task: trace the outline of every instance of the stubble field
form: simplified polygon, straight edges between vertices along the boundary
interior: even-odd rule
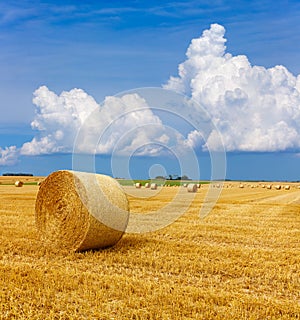
[[[289,190],[271,190],[246,187],[240,190],[237,183],[229,188],[227,182],[217,203],[206,219],[199,219],[199,211],[209,186],[203,186],[197,193],[190,207],[175,223],[158,231],[144,234],[125,234],[117,245],[108,249],[64,255],[46,251],[39,241],[35,227],[34,208],[38,185],[28,185],[18,188],[11,185],[0,185],[0,319],[176,319],[300,319],[300,190],[294,186]],[[182,206],[187,197],[185,188],[163,187],[152,198],[140,198],[133,195],[129,196],[131,212],[147,212],[158,209],[168,203],[178,191],[182,194]]]

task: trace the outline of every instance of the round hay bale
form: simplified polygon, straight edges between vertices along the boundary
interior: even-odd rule
[[[276,190],[280,190],[281,189],[281,185],[276,185],[275,188]]]
[[[152,190],[156,190],[157,188],[157,184],[155,183],[151,183],[150,189]]]
[[[272,185],[267,185],[266,188],[268,189],[272,189]]]
[[[265,185],[263,183],[262,188],[265,188]]]
[[[49,175],[43,182],[39,189],[37,196],[35,207],[35,215],[37,228],[41,239],[45,246],[55,250],[80,251],[91,249],[105,248],[116,244],[121,238],[127,226],[129,215],[129,208],[126,196],[118,182],[112,178],[104,175],[71,171],[57,171]]]
[[[189,184],[185,183],[184,182],[183,187],[187,187],[187,185]]]
[[[197,192],[197,185],[195,184],[191,184],[193,183],[187,185],[187,191],[190,192]]]
[[[244,188],[244,186],[245,185],[241,184],[240,183],[239,188]]]
[[[22,187],[23,186],[23,182],[21,181],[16,181],[15,183],[15,187]]]
[[[137,182],[139,183],[135,183],[135,187],[137,188],[141,188],[141,183]]]
[[[199,184],[196,184],[197,188],[201,188],[201,184],[197,183]]]
[[[150,188],[150,183],[147,182],[145,185],[145,188]]]
[[[285,190],[290,190],[290,185],[286,185],[285,188]]]

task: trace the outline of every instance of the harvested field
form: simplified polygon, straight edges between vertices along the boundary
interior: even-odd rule
[[[25,184],[31,185],[29,184],[35,185],[39,182],[43,181],[44,177],[30,176],[0,176],[0,185],[11,185],[15,184],[16,181],[21,181]]]
[[[252,188],[246,185],[242,190],[237,183],[226,184],[216,205],[208,217],[199,220],[199,211],[208,188],[207,184],[201,187],[196,194],[187,193],[186,188],[160,187],[154,191],[143,189],[138,190],[131,186],[129,200],[131,211],[143,213],[159,209],[168,203],[180,191],[185,202],[186,197],[195,196],[191,206],[175,223],[159,231],[143,234],[125,234],[116,246],[108,249],[61,255],[48,252],[40,246],[35,226],[34,209],[38,186],[24,184],[22,188],[0,184],[0,319],[191,319],[300,319],[300,190],[292,183],[290,190],[280,189]]]

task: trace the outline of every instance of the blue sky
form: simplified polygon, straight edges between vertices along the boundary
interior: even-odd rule
[[[13,146],[17,149],[37,136],[38,127],[32,128],[31,123],[41,111],[41,94],[49,96],[53,92],[59,97],[63,91],[68,92],[74,88],[81,89],[101,105],[105,97],[138,87],[160,87],[168,82],[171,76],[178,77],[178,65],[187,59],[185,54],[192,39],[199,38],[204,30],[210,29],[211,24],[217,23],[225,28],[226,51],[233,56],[245,55],[252,66],[261,66],[267,69],[281,64],[296,78],[300,71],[300,5],[298,1],[267,1],[214,1],[83,1],[64,1],[64,5],[57,1],[6,1],[0,4],[0,39],[1,43],[0,66],[0,106],[2,116],[0,120],[0,148]],[[243,140],[231,141],[232,131],[224,131],[224,139],[228,141],[227,166],[227,179],[266,179],[300,180],[300,150],[296,143],[297,135],[291,137],[291,142],[276,148],[267,141],[265,148],[257,148],[258,143],[248,148]],[[39,144],[39,150],[22,152],[15,162],[1,163],[0,172],[17,171],[46,175],[55,170],[72,167],[72,156],[62,148],[48,148],[44,154]],[[158,154],[154,160],[144,155],[134,160],[135,177],[146,177],[150,166],[155,162],[164,164],[169,172],[178,171],[178,163]],[[283,135],[275,134],[275,145],[289,133],[288,128],[299,128],[297,122],[299,118],[284,119]],[[111,174],[109,155],[97,155],[98,171]],[[34,91],[45,85],[49,91],[38,92],[39,104],[33,103]],[[209,156],[201,154],[199,158],[206,157],[201,172],[209,172]],[[52,126],[38,118],[38,124],[52,130]],[[201,178],[209,179],[209,174],[202,173]],[[300,109],[297,100],[293,110]],[[199,88],[194,89],[195,97],[199,92]],[[169,88],[174,89],[175,84],[170,83]],[[281,115],[274,120],[278,124]],[[51,104],[46,98],[43,103]],[[242,120],[233,124],[246,122]]]

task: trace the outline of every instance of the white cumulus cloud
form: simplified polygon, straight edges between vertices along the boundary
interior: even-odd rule
[[[283,66],[277,66],[267,69],[260,66],[252,66],[248,59],[245,55],[233,56],[226,52],[225,28],[217,24],[212,24],[209,30],[205,30],[201,37],[192,40],[186,52],[187,59],[178,66],[178,76],[170,78],[165,88],[178,91],[192,97],[208,111],[221,134],[227,151],[278,151],[300,149],[300,76],[296,77]],[[214,144],[214,132],[213,130],[205,145],[213,149],[219,147]]]
[[[226,51],[225,28],[218,24],[212,24],[209,29],[204,31],[200,37],[192,40],[186,52],[186,60],[178,66],[178,76],[172,76],[163,87],[185,94],[191,103],[186,105],[184,111],[193,119],[200,119],[203,115],[203,110],[191,101],[195,101],[207,111],[216,127],[207,132],[198,128],[184,135],[180,131],[180,126],[170,130],[148,105],[146,100],[136,93],[129,93],[122,96],[108,96],[100,106],[93,98],[80,88],[56,94],[43,85],[34,92],[35,116],[31,124],[35,134],[33,139],[23,144],[21,148],[13,146],[0,149],[0,165],[7,165],[15,163],[19,155],[34,155],[58,153],[70,153],[74,151],[102,154],[110,154],[116,151],[118,154],[157,155],[164,153],[164,146],[177,149],[192,148],[196,150],[218,150],[220,146],[219,131],[227,151],[277,151],[292,150],[299,153],[300,147],[300,75],[295,76],[283,66],[276,66],[267,69],[261,66],[253,66],[245,55],[234,56]]]
[[[101,106],[95,100],[81,89],[74,89],[68,92],[62,92],[59,96],[43,85],[34,92],[33,102],[36,106],[36,115],[30,126],[36,131],[35,137],[30,141],[23,144],[19,151],[21,155],[35,155],[57,153],[70,153],[74,151],[81,152],[103,154],[110,154],[116,149],[118,154],[130,154],[134,152],[140,155],[148,154],[155,155],[160,153],[162,147],[153,144],[166,143],[171,140],[159,117],[154,115],[144,99],[137,94],[126,94],[121,97],[107,96]],[[153,145],[152,149],[149,144]]]
[[[32,155],[47,154],[61,152],[72,152],[73,145],[76,134],[78,130],[82,125],[89,114],[98,107],[97,102],[90,96],[81,89],[73,89],[68,92],[62,92],[59,96],[49,90],[46,86],[42,86],[34,92],[33,102],[36,106],[36,114],[34,119],[31,124],[32,129],[36,131],[36,134],[32,141],[25,143],[19,152],[23,155]]]
[[[116,149],[118,154],[130,154],[140,148],[138,153],[141,155],[147,154],[148,147],[143,148],[146,144],[165,142],[170,140],[159,117],[154,115],[144,99],[134,92],[133,94],[126,94],[121,97],[115,97],[111,96],[107,97],[102,105],[92,113],[82,127],[76,143],[76,151],[83,152],[89,152],[93,151],[100,154],[110,154]],[[157,154],[159,149],[155,153],[153,149],[151,155]]]
[[[4,149],[0,147],[0,166],[7,165],[12,165],[16,164],[18,158],[19,152],[19,151],[16,146],[5,147]]]

